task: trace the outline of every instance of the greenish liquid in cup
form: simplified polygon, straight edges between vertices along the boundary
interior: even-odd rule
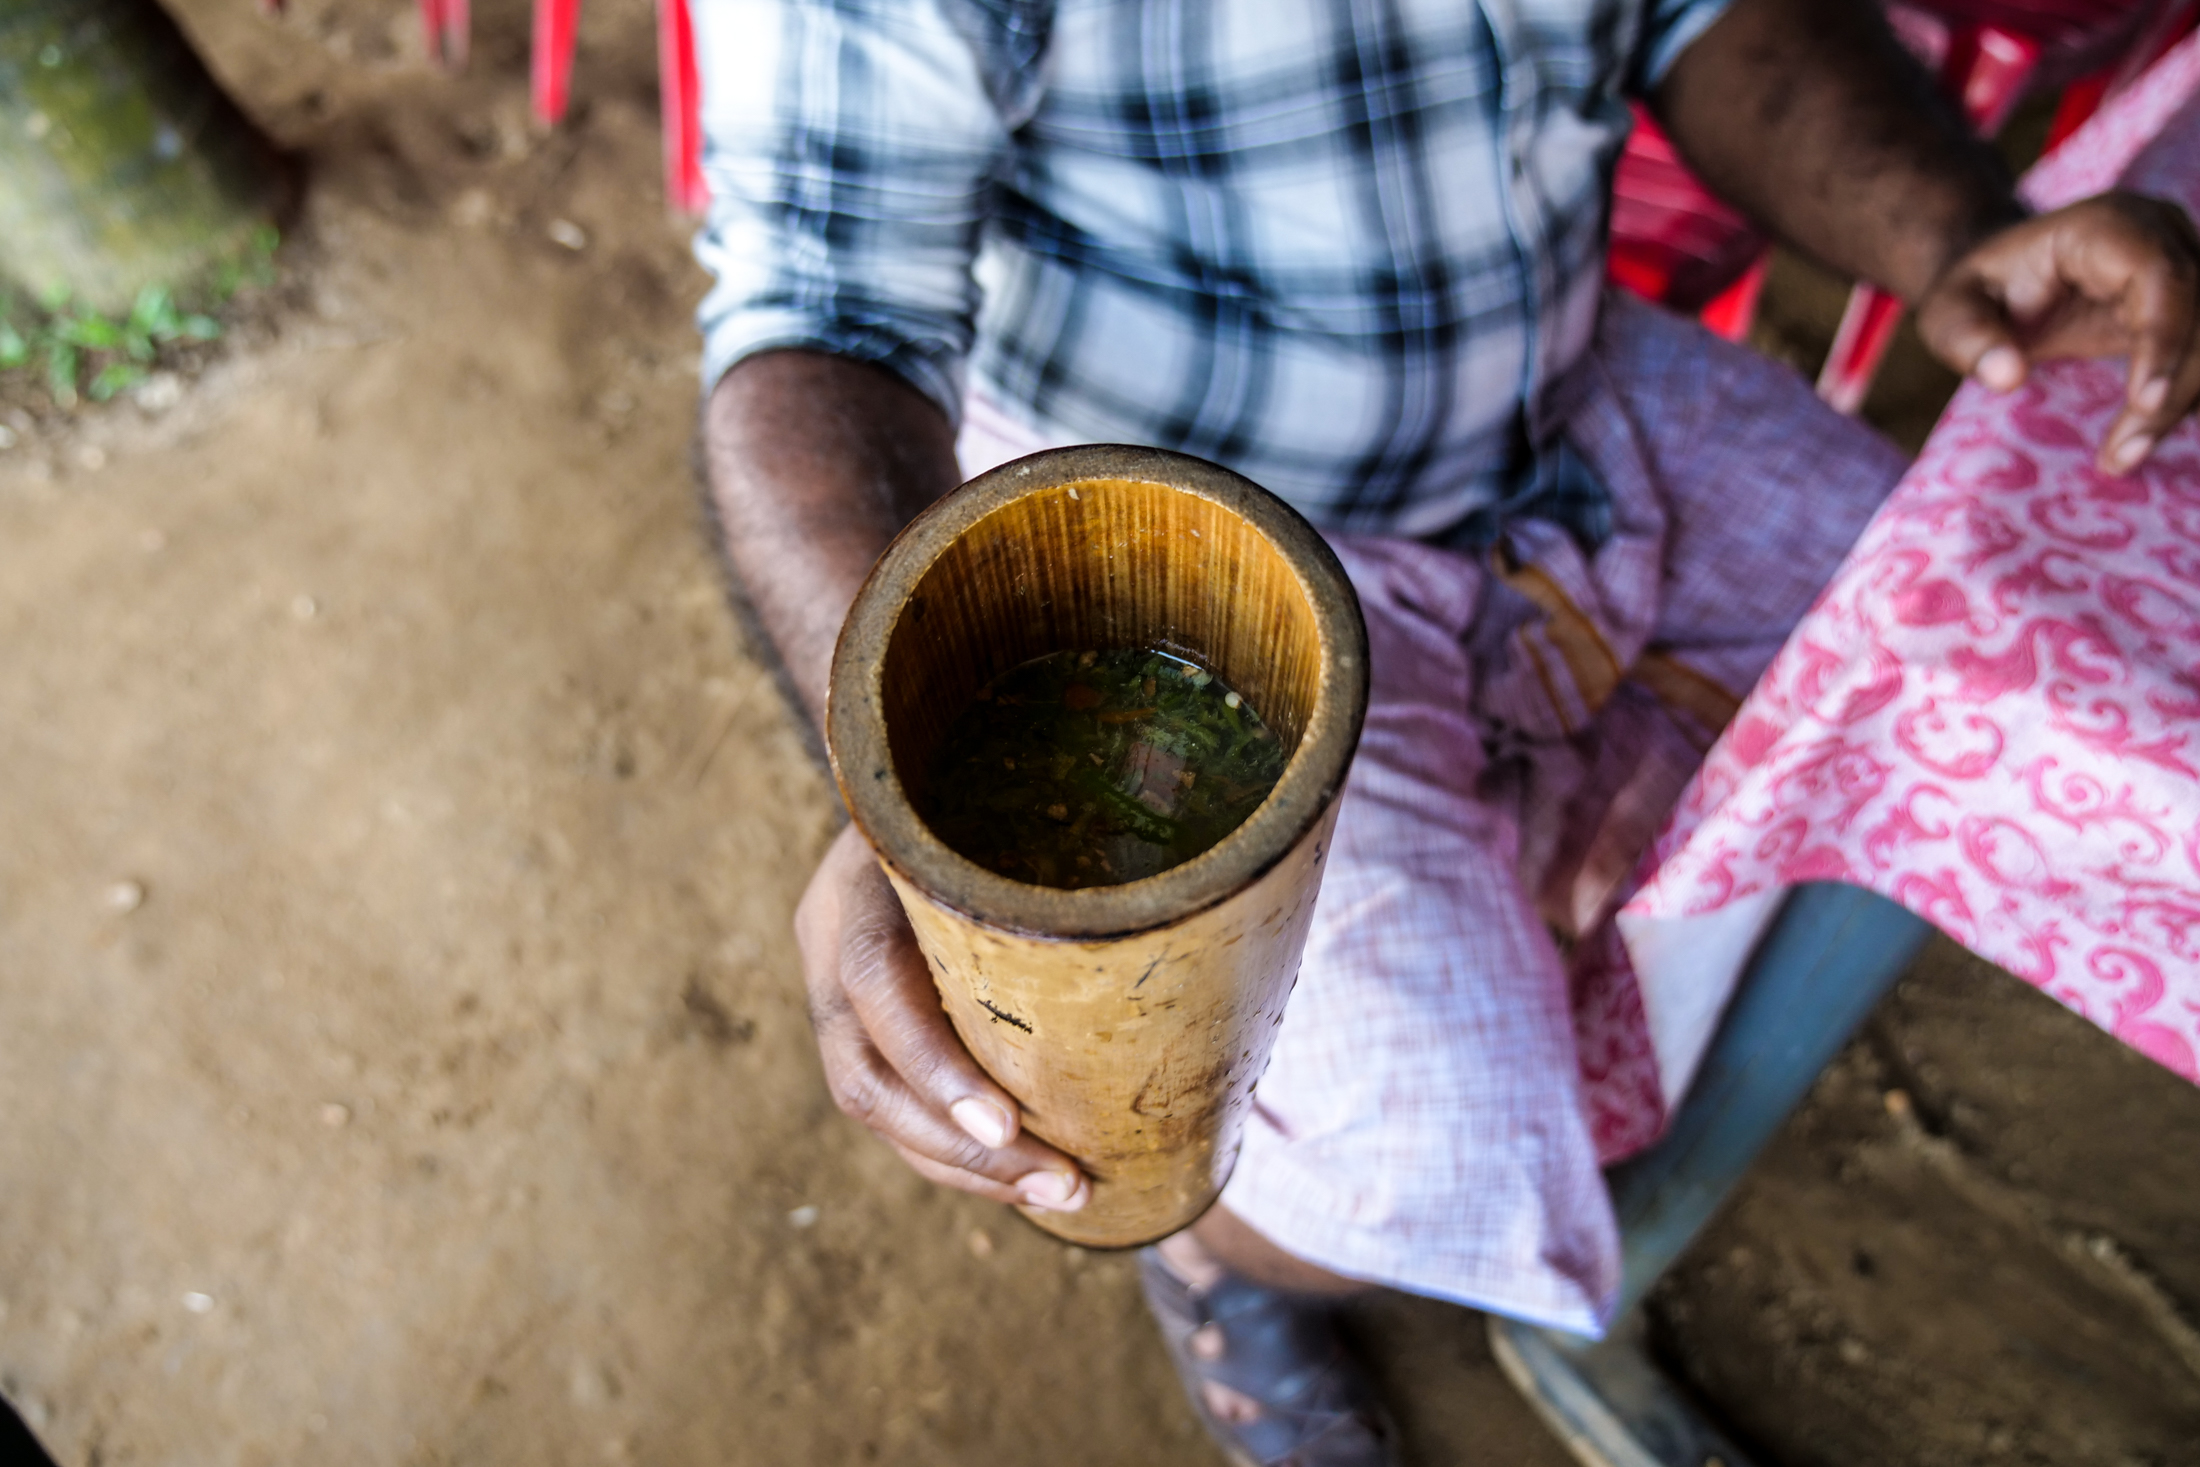
[[[925,818],[944,843],[971,860],[1008,878],[1059,889],[1109,885],[1157,875],[1211,848],[1250,816],[1272,789],[1287,762],[1279,742],[1251,706],[1210,672],[1173,655],[1151,650],[1055,653],[1012,669],[981,690],[949,730],[931,767]]]

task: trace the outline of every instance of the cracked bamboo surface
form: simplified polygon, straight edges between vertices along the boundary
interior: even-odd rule
[[[1092,1200],[1079,1214],[1029,1214],[1049,1232],[1091,1246],[1129,1246],[1165,1236],[1197,1218],[1224,1184],[1303,949],[1340,790],[1366,709],[1366,639],[1356,599],[1333,555],[1303,519],[1249,481],[1198,460],[1152,450],[1093,445],[1031,456],[976,479],[916,520],[881,559],[853,606],[836,654],[827,735],[843,797],[906,906],[953,1025],[981,1064],[1021,1102],[1031,1131],[1077,1158],[1095,1180]],[[1211,667],[1252,702],[1292,755],[1275,790],[1247,822],[1205,854],[1150,879],[1071,891],[1032,886],[992,873],[946,848],[916,814],[932,750],[977,689],[1000,672],[1052,651],[1159,646]]]

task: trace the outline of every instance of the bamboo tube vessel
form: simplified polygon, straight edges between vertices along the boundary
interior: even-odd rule
[[[1250,481],[1198,459],[1147,449],[1090,445],[1042,453],[992,470],[939,502],[907,528],[875,566],[844,623],[833,668],[826,734],[843,799],[905,905],[953,1026],[979,1062],[1022,1104],[1026,1127],[1079,1161],[1095,1184],[1090,1202],[1074,1215],[1026,1210],[1039,1227],[1082,1245],[1131,1247],[1169,1235],[1198,1218],[1223,1188],[1299,964],[1343,783],[1368,698],[1366,635],[1357,600],[1335,557],[1303,518]],[[1253,704],[1290,755],[1279,784],[1246,822],[1201,856],[1145,880],[1071,890],[1034,886],[991,872],[946,847],[923,822],[924,780],[938,743],[984,683],[1050,652],[1156,646],[1206,665]]]

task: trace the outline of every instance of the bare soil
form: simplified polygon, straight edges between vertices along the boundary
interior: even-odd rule
[[[0,1386],[62,1464],[1213,1463],[1148,1330],[1127,1260],[1059,1246],[995,1207],[929,1189],[831,1109],[808,1041],[787,917],[835,818],[829,792],[730,620],[694,504],[692,306],[703,285],[662,205],[647,0],[593,0],[584,8],[573,120],[546,138],[525,123],[526,6],[481,0],[469,74],[431,71],[403,0],[296,0],[280,22],[237,0],[184,0],[179,11],[235,94],[311,167],[311,198],[256,322],[163,395],[65,414],[17,409],[0,472],[0,1112]],[[2000,974],[1937,948],[1840,1064],[1658,1302],[1662,1342],[1708,1402],[1775,1463],[2200,1463],[2200,1096]],[[1565,1462],[1495,1372],[1470,1312],[1391,1296],[1358,1307],[1353,1323],[1397,1399],[1415,1463]]]

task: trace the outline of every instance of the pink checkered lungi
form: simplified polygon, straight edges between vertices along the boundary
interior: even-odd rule
[[[1332,537],[1363,604],[1372,644],[1372,699],[1303,964],[1224,1204],[1286,1250],[1339,1273],[1578,1331],[1599,1329],[1619,1283],[1617,1235],[1599,1168],[1656,1137],[1718,1015],[1650,1019],[1611,921],[1652,838],[1717,732],[1904,469],[1902,456],[1868,430],[1827,410],[1792,372],[1626,296],[1607,298],[1595,346],[1554,399],[1555,421],[1613,495],[1615,534],[1591,557],[1555,525],[1520,521],[1488,559],[1386,537]],[[977,392],[960,443],[969,472],[1051,445]]]

